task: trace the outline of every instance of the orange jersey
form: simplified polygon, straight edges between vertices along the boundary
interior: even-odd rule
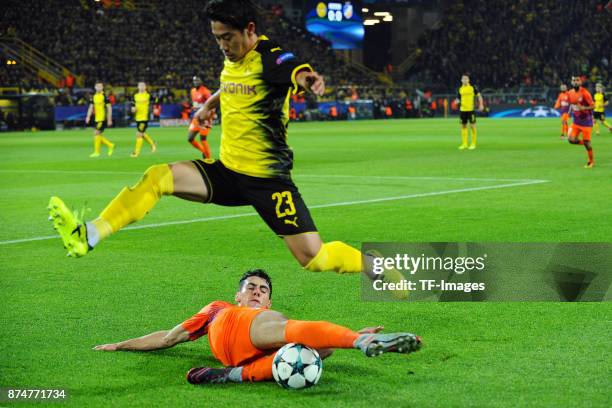
[[[563,114],[568,112],[570,103],[569,102],[569,95],[567,91],[563,92],[560,92],[554,106],[555,109],[560,109],[561,113]]]
[[[589,91],[582,87],[577,90],[572,89],[568,92],[569,100],[570,105],[579,105],[585,107],[594,107],[594,102],[592,97]],[[593,119],[592,110],[583,110],[579,111],[573,110],[573,116],[574,124],[581,126],[592,127],[593,125]]]
[[[253,346],[250,339],[250,330],[251,324],[255,317],[266,309],[242,307],[221,301],[216,301],[209,304],[192,317],[181,324],[184,329],[189,333],[190,340],[195,340],[207,334],[212,353],[224,366],[240,366],[251,360],[265,355],[267,353]]]
[[[192,106],[194,110],[199,108],[203,105],[206,100],[210,98],[211,94],[210,90],[203,85],[201,85],[197,88],[191,88],[191,94]]]

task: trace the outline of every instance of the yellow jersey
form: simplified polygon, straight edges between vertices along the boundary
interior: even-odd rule
[[[107,111],[107,106],[110,102],[103,92],[96,92],[90,101],[90,102],[94,107],[94,118],[95,122],[101,122],[105,120]]]
[[[138,122],[145,121],[149,121],[149,110],[151,99],[151,95],[146,91],[142,93],[136,93],[133,98],[133,103],[136,110],[134,114],[134,120]]]
[[[478,89],[475,85],[469,84],[467,85],[462,85],[459,89],[457,95],[460,101],[460,112],[469,112],[474,111],[474,98],[480,94]]]
[[[301,91],[296,81],[296,76],[299,71],[306,70],[312,71],[312,66],[299,62],[295,55],[274,44],[265,36],[260,36],[256,45],[241,60],[233,62],[225,59],[220,81],[221,136],[220,151],[220,160],[228,168],[236,172],[256,177],[267,178],[277,177],[288,178],[293,165],[293,153],[287,142],[287,133],[289,118],[289,102],[291,94]]]
[[[597,92],[598,93],[595,93],[593,98],[594,100],[594,112],[604,112],[606,104],[608,100],[607,96],[605,94]]]

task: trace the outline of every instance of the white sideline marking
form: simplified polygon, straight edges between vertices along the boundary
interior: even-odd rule
[[[549,180],[523,180],[516,182],[496,185],[438,191],[434,192],[422,193],[370,199],[315,205],[309,206],[310,209],[325,208],[375,203],[427,197],[467,192],[498,189],[538,184],[549,182]],[[194,223],[246,217],[259,215],[255,212],[217,216],[178,221],[171,221],[167,222],[126,227],[124,230],[133,230],[153,228]],[[4,241],[0,241],[0,245],[5,245],[44,240],[54,239],[59,236],[54,235]]]
[[[503,182],[529,182],[534,181],[547,182],[547,180],[527,179],[488,178],[468,178],[456,177],[434,176],[388,176],[366,175],[323,175],[298,174],[293,177],[295,178],[360,178],[365,179],[396,180],[429,180],[433,181],[438,180],[461,181],[480,181]],[[142,175],[143,171],[119,171],[75,170],[56,170],[52,169],[42,170],[17,169],[13,170],[9,169],[0,169],[0,173],[33,174],[43,174],[52,173],[85,175],[83,174],[124,175]]]

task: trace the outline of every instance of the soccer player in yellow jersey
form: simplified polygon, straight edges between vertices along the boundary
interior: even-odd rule
[[[480,112],[484,110],[483,99],[477,87],[470,83],[469,75],[465,74],[461,77],[462,86],[458,89],[457,98],[460,104],[461,138],[462,142],[458,149],[462,150],[467,149],[472,150],[476,148],[477,140],[476,120],[474,108],[474,99],[478,98],[478,108]],[[470,145],[468,147],[468,132],[467,123],[470,123],[472,137]]]
[[[605,114],[605,108],[609,103],[608,99],[604,92],[605,92],[604,88],[602,83],[596,83],[596,91],[593,97],[594,101],[594,110],[593,115],[596,135],[599,135],[599,131],[600,127],[599,125],[600,121],[611,133],[612,131],[612,126],[606,121]]]
[[[133,100],[133,105],[131,109],[135,119],[137,127],[136,142],[134,151],[131,153],[131,157],[135,158],[139,156],[143,144],[143,140],[147,142],[151,147],[151,151],[153,154],[156,150],[156,145],[152,138],[146,133],[148,126],[150,112],[151,100],[152,100],[151,95],[146,91],[146,82],[138,82],[138,93],[135,94]]]
[[[197,160],[155,165],[148,169],[141,180],[133,187],[123,189],[94,220],[84,223],[76,218],[64,203],[57,197],[52,197],[49,206],[51,219],[61,236],[70,256],[83,256],[105,238],[131,223],[142,219],[163,196],[173,195],[191,201],[228,206],[252,205],[267,225],[283,240],[294,257],[306,269],[312,271],[335,271],[341,273],[357,273],[363,270],[361,252],[343,242],[323,242],[307,207],[291,176],[293,153],[287,143],[289,101],[291,95],[306,90],[320,96],[325,90],[325,81],[308,63],[302,62],[293,54],[267,38],[256,33],[257,10],[253,2],[242,0],[210,0],[205,8],[205,15],[209,18],[213,35],[225,58],[220,80],[220,88],[195,115],[206,125],[210,127],[216,108],[221,107],[221,135],[220,160]],[[370,274],[370,279],[381,279],[396,282],[400,279],[397,269],[381,275]]]
[[[108,147],[108,156],[112,156],[115,145],[102,135],[107,125],[112,127],[112,108],[108,98],[104,95],[104,84],[100,81],[95,82],[95,90],[96,92],[90,101],[85,123],[89,125],[93,113],[95,123],[94,144],[94,152],[88,157],[95,158],[100,156],[101,143]]]

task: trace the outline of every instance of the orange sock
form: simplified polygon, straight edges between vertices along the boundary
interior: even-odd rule
[[[203,140],[200,142],[204,150],[202,152],[206,159],[210,159],[211,155],[210,152],[210,148],[208,142],[205,140]]]
[[[205,149],[200,142],[194,139],[195,140],[190,141],[190,144],[194,147],[201,152],[205,154]]]
[[[567,123],[564,122],[562,125],[562,135],[566,136],[567,135],[568,127]]]
[[[589,163],[592,163],[593,161],[593,150],[591,149],[592,150],[587,150],[588,160],[589,158]]]
[[[262,357],[248,364],[243,366],[242,375],[242,380],[251,382],[264,381],[270,380],[273,378],[272,367],[273,360],[275,356],[275,352],[273,354]]]
[[[347,328],[325,321],[308,321],[288,320],[285,329],[285,338],[288,343],[299,343],[316,349],[327,348],[353,348],[355,340],[359,337],[359,334]]]

